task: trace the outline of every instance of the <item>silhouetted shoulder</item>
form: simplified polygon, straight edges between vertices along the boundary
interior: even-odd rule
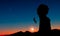
[[[50,18],[48,17],[46,17],[46,20],[50,21]]]

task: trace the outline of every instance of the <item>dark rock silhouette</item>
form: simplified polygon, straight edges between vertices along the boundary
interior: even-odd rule
[[[37,13],[39,17],[40,21],[39,25],[40,23],[39,27],[39,31],[41,36],[44,36],[42,35],[47,36],[47,33],[50,33],[51,29],[50,23],[50,19],[47,17],[48,11],[49,9],[47,5],[43,4],[42,4],[38,7],[37,12]]]
[[[26,31],[25,34],[25,36],[31,36],[31,33],[28,31]]]
[[[51,36],[60,36],[60,30],[56,29],[51,30],[52,34],[51,32]]]
[[[40,36],[39,32],[36,32],[32,33],[27,31],[25,32],[20,32],[22,31],[18,32],[8,35],[3,35],[6,36]],[[54,30],[51,30],[51,34],[47,34],[47,35],[52,36],[60,36],[60,30],[56,29],[52,29]],[[45,36],[45,35],[44,34],[44,36]]]
[[[21,31],[10,35],[8,36],[23,36],[24,33]]]

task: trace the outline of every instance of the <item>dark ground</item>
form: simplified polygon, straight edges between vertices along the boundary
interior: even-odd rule
[[[25,32],[20,32],[22,31],[18,32],[17,32],[13,34],[7,35],[6,36],[42,36],[44,34],[40,35],[40,33],[38,32],[32,33],[27,31]],[[60,30],[56,29],[53,30],[52,29],[50,34],[48,34],[46,35],[53,36],[60,36]]]

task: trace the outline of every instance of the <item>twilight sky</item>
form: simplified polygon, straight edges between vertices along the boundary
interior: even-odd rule
[[[42,3],[48,5],[49,9],[48,17],[51,19],[51,27],[54,29],[60,29],[60,0],[0,0],[0,34],[9,34],[19,31],[31,31],[27,29],[31,29],[29,28],[33,27],[35,28],[35,32],[36,30],[37,32],[39,25],[38,22],[39,24],[39,19],[37,13],[37,7]],[[38,23],[36,24],[34,23],[33,18],[34,17],[35,17]]]

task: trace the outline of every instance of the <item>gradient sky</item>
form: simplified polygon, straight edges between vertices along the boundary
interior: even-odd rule
[[[51,27],[54,29],[60,29],[60,0],[0,0],[0,34],[9,34],[19,31],[30,31],[27,29],[31,29],[29,28],[34,27],[37,32],[39,26],[38,22],[39,24],[39,19],[37,13],[37,7],[42,3],[48,5],[49,9],[49,13],[48,16],[51,20]],[[38,23],[36,24],[34,23],[33,18],[34,17],[35,17]]]

